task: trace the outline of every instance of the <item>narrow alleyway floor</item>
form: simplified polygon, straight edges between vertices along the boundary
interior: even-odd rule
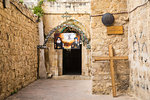
[[[115,98],[111,97],[113,96],[105,95],[92,95],[91,92],[91,87],[92,81],[88,80],[57,80],[45,79],[41,79],[43,80],[38,80],[34,82],[26,87],[22,89],[17,93],[7,98],[6,100],[136,100],[132,97],[126,96],[122,96]]]

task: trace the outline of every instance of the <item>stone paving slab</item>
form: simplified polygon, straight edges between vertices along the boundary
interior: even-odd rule
[[[43,80],[38,80],[26,87],[21,90],[17,93],[7,98],[6,100],[135,100],[134,98],[127,96],[123,96],[115,98],[111,97],[113,96],[105,95],[92,95],[91,92],[92,81],[90,80],[57,80],[45,79],[41,79]]]

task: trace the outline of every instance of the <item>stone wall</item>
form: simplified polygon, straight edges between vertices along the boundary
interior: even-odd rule
[[[150,52],[150,28],[149,30],[150,24],[150,4],[148,3],[146,3],[146,4],[140,7],[131,13],[129,15],[129,21],[130,19],[129,26],[129,36],[128,34],[129,42],[129,55],[131,71],[130,74],[130,86],[131,90],[134,94],[134,95],[142,100],[150,100],[150,95],[149,97],[150,91],[150,56],[149,58]],[[136,7],[140,5],[145,3],[147,1],[141,0],[136,0],[136,3],[135,0],[128,0],[128,10],[130,11]]]
[[[3,8],[3,5],[2,0],[0,0],[0,100],[2,100],[6,97],[16,92],[20,89],[24,87],[37,79],[37,47],[39,38],[38,37],[38,31],[37,24],[35,18],[31,12],[24,6],[20,4],[15,0],[10,0],[11,2],[9,7],[7,8]],[[18,9],[15,8],[17,7]]]
[[[32,7],[37,6],[39,0],[23,0],[24,4],[27,5],[28,8],[34,8]]]
[[[44,4],[45,8],[44,6],[44,11],[47,13],[65,13],[66,11],[72,13],[90,13],[90,1],[92,0],[56,0],[56,2],[45,2]]]
[[[108,47],[111,43],[114,49],[114,55],[117,56],[128,56],[128,15],[126,14],[118,14],[114,15],[115,19],[114,26],[123,26],[124,28],[124,34],[122,35],[107,35],[107,27],[103,25],[102,21],[101,20],[102,17],[101,16],[95,17],[91,17],[91,29],[92,35],[91,33],[92,41],[91,40],[92,48],[92,58],[93,56],[97,56],[104,57],[109,56],[109,52]],[[110,94],[112,91],[112,87],[110,73],[110,65],[109,61],[100,61],[94,62],[94,58],[92,64],[92,79],[93,83],[92,92],[95,94]],[[123,12],[127,11],[127,0],[92,0],[91,3],[91,15],[95,15],[109,13],[116,13]],[[129,83],[129,70],[128,61],[126,60],[117,60],[119,61],[114,61],[115,65],[114,64],[115,70],[115,76],[117,88],[117,96],[118,94],[119,93],[126,93],[124,92],[128,89]]]

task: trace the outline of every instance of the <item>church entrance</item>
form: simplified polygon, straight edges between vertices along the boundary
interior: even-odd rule
[[[49,49],[49,50],[45,52],[47,53],[48,57],[44,57],[46,58],[46,64],[48,68],[47,67],[47,72],[50,73],[49,75],[53,74],[55,76],[61,76],[63,77],[58,77],[61,78],[66,77],[66,75],[68,75],[67,77],[75,78],[71,76],[73,75],[77,75],[78,78],[79,76],[80,75],[85,76],[89,76],[90,74],[90,57],[91,51],[90,49],[89,40],[86,35],[90,34],[84,30],[86,30],[84,25],[83,25],[79,22],[77,20],[71,19],[67,21],[56,27],[52,29],[46,37],[43,45],[45,46],[48,41],[51,36],[54,37],[54,41],[53,39],[50,39],[52,41],[50,42],[55,44],[51,44],[50,43],[49,48],[55,48],[54,49]],[[54,34],[53,36],[51,35]],[[84,47],[83,45],[84,43]],[[60,44],[60,48],[59,46]],[[58,58],[55,58],[56,57]]]
[[[80,45],[80,49],[73,49],[69,50],[63,49],[63,75],[81,75],[82,71],[81,72],[82,66],[81,68],[82,64],[82,45]]]

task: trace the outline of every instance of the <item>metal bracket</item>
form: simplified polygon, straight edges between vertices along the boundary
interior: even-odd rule
[[[39,45],[38,44],[37,49],[47,49],[48,47],[44,45]]]

